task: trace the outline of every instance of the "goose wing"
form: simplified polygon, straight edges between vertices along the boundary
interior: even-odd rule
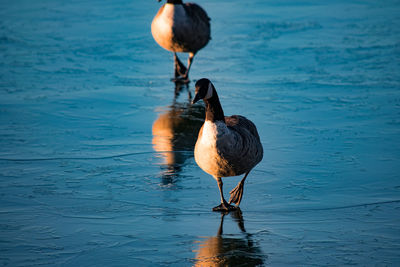
[[[263,150],[259,135],[256,127],[253,122],[242,116],[234,115],[229,117],[225,117],[225,122],[227,126],[230,130],[232,138],[230,144],[231,146],[223,149],[224,156],[231,164],[234,169],[235,169],[236,175],[246,172],[250,170],[263,159]]]
[[[184,6],[185,10],[189,16],[196,20],[200,20],[201,22],[206,23],[207,26],[210,27],[210,19],[204,9],[202,8],[198,5],[194,3],[185,3]]]
[[[253,122],[249,120],[243,116],[237,115],[231,115],[233,116],[225,117],[225,122],[227,126],[231,128],[235,131],[242,135],[246,130],[256,137],[257,140],[260,141],[260,138],[256,127]]]

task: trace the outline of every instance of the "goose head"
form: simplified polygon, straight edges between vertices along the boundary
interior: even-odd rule
[[[193,104],[200,100],[200,99],[207,100],[211,98],[215,93],[215,88],[211,81],[205,78],[201,78],[203,79],[198,80],[195,85],[195,96],[192,102],[192,104]]]

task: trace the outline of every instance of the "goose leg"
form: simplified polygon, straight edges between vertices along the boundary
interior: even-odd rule
[[[231,205],[224,199],[223,192],[223,185],[222,181],[220,177],[215,178],[217,179],[219,189],[220,193],[221,200],[221,204],[213,208],[213,211],[229,211],[236,210],[236,207],[232,205]]]
[[[175,52],[174,53],[174,77],[173,81],[177,81],[181,80],[181,77],[186,75],[187,71],[187,69],[183,63],[180,60]]]
[[[246,178],[250,171],[246,173],[244,177],[233,190],[230,191],[230,197],[229,204],[234,203],[235,203],[238,207],[242,199],[244,188],[244,183]]]
[[[184,75],[182,76],[182,80],[185,82],[189,82],[189,72],[195,55],[195,53],[190,52],[189,55],[188,60],[187,69]]]

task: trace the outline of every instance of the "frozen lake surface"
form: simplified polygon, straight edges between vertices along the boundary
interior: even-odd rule
[[[253,266],[261,265],[324,266],[329,265],[400,266],[400,1],[393,1],[198,1],[212,19],[212,41],[195,56],[189,87],[179,88],[175,98],[175,86],[170,80],[173,73],[172,54],[159,47],[151,37],[150,24],[161,4],[156,1],[120,1],[2,0],[0,7],[0,264],[4,266],[192,266]],[[208,77],[216,86],[226,115],[241,114],[251,119],[257,125],[264,148],[264,159],[248,176],[240,212],[225,215],[210,211],[220,200],[216,181],[197,166],[193,157],[193,144],[205,113],[201,105],[189,106],[195,80]],[[224,179],[225,193],[234,187],[241,177]]]

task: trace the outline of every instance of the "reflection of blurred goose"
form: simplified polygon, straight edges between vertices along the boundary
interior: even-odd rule
[[[152,129],[153,139],[152,141],[154,150],[161,153],[165,159],[165,163],[168,169],[166,174],[175,174],[176,171],[179,171],[186,159],[193,156],[193,154],[184,152],[185,151],[192,150],[195,144],[197,134],[204,120],[204,107],[200,105],[194,105],[173,102],[173,105],[169,106],[166,112],[160,114],[158,118],[154,121]],[[177,87],[176,91],[177,95],[182,88]]]
[[[196,84],[196,94],[193,103],[201,99],[206,103],[206,115],[205,122],[200,130],[198,138],[195,147],[195,159],[197,163],[203,170],[211,175],[217,180],[221,197],[221,204],[213,209],[214,211],[229,210],[236,209],[229,203],[234,203],[239,206],[243,193],[244,182],[247,176],[253,167],[260,162],[263,157],[263,148],[255,125],[249,120],[242,116],[236,115],[225,117],[216,91],[212,83],[207,79],[200,79]],[[241,181],[231,192],[231,197],[228,205],[224,198],[221,177],[234,176],[240,175],[245,173],[244,177]]]
[[[183,4],[181,0],[167,0],[167,3],[162,6],[153,20],[151,27],[153,37],[158,44],[165,49],[174,53],[175,80],[188,81],[188,76],[193,59],[196,53],[207,44],[210,39],[210,19],[207,14],[199,5],[192,3]],[[176,52],[184,52],[189,53],[187,69],[176,55]]]
[[[231,215],[237,217],[236,219],[241,230],[246,234],[246,238],[234,238],[230,237],[228,238],[223,236],[223,225],[225,213],[222,213],[221,220],[217,236],[210,237],[200,244],[196,256],[196,261],[195,266],[258,266],[263,265],[263,259],[264,257],[259,247],[255,246],[253,241],[250,235],[246,233],[240,209],[239,208]]]

